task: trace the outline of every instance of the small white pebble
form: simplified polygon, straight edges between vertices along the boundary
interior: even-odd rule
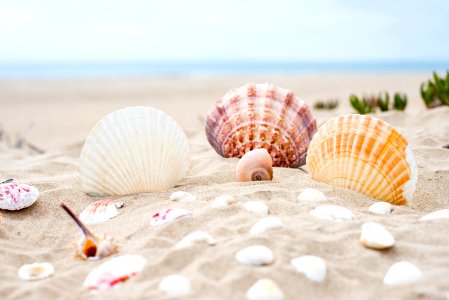
[[[162,279],[159,285],[159,290],[163,293],[169,298],[176,298],[185,296],[191,293],[191,287],[190,280],[184,276],[180,275],[169,275]]]
[[[382,225],[375,222],[367,222],[362,225],[360,241],[364,246],[368,248],[380,250],[390,248],[395,244],[395,240],[392,234],[386,229]]]
[[[370,212],[375,214],[386,215],[391,214],[393,207],[390,203],[380,201],[382,202],[377,202],[371,205],[368,209]]]
[[[449,218],[449,209],[443,209],[427,214],[420,218],[421,222],[422,221],[434,220],[444,218]]]
[[[395,285],[400,285],[411,284],[416,282],[420,280],[422,276],[422,272],[414,265],[406,261],[401,261],[392,265],[387,272],[384,278],[384,284],[392,286]]]
[[[196,201],[196,196],[187,192],[182,191],[178,191],[173,193],[170,195],[170,200],[172,201],[176,201],[182,203],[188,203]]]
[[[307,256],[302,256],[291,260],[292,265],[298,272],[303,274],[307,278],[312,281],[317,282],[324,282],[326,278],[327,271],[327,267],[325,262],[322,258],[315,256],[309,255],[305,255]]]
[[[251,229],[250,230],[250,234],[262,234],[270,230],[279,229],[284,227],[284,225],[281,220],[277,217],[273,216],[270,216],[263,218],[253,225]]]
[[[264,216],[268,215],[268,208],[266,204],[262,201],[249,201],[245,203],[244,207],[246,210],[259,215]]]
[[[193,246],[196,244],[203,243],[207,244],[211,246],[216,244],[216,241],[207,232],[201,231],[194,231],[186,236],[176,244],[175,248],[185,248]]]
[[[269,279],[264,279],[259,280],[251,286],[248,290],[246,295],[248,300],[282,300],[285,298],[283,293],[275,282]]]
[[[233,196],[229,195],[223,195],[214,199],[211,205],[211,208],[218,209],[222,209],[234,204],[237,202]]]
[[[337,205],[322,205],[318,206],[309,212],[309,214],[317,218],[322,219],[334,221],[338,221],[336,222],[343,221],[352,220],[354,217],[353,213],[348,209],[344,207]]]
[[[250,246],[242,249],[235,254],[235,258],[239,263],[247,265],[257,266],[268,265],[274,262],[274,256],[272,251],[268,248],[264,246],[260,245],[253,245],[255,246]]]
[[[298,196],[297,201],[300,202],[318,202],[326,200],[326,196],[320,191],[316,189],[312,188],[305,188]]]

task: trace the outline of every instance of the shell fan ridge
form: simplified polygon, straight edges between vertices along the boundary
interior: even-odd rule
[[[96,196],[119,195],[126,195],[165,190],[172,187],[187,174],[190,159],[188,141],[186,135],[175,121],[163,112],[150,107],[129,107],[112,112],[101,120],[94,128],[86,139],[81,153],[79,167],[81,182],[84,191],[90,195]]]
[[[292,91],[270,84],[256,84],[250,83],[242,87],[231,90],[222,98],[217,101],[214,108],[207,115],[205,131],[209,142],[216,152],[223,157],[241,157],[246,153],[254,149],[265,148],[270,154],[273,159],[273,167],[298,167],[305,164],[308,145],[317,128],[316,121],[306,103],[295,96]]]

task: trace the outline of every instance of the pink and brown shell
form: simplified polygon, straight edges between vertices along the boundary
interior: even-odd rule
[[[219,155],[226,157],[241,157],[246,153],[254,149],[265,148],[270,154],[273,159],[273,166],[286,167],[298,167],[305,164],[308,146],[317,129],[316,121],[306,103],[295,96],[292,91],[270,84],[256,84],[250,83],[240,88],[231,90],[222,98],[217,101],[214,108],[208,113],[206,123],[206,134],[209,142]]]

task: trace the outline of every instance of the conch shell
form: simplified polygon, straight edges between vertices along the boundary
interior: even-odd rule
[[[240,160],[237,165],[236,174],[238,181],[246,182],[244,181],[253,181],[272,180],[273,176],[272,159],[270,155],[267,150],[262,148],[263,149],[257,149],[247,152]]]
[[[86,260],[87,259],[91,259],[93,260],[109,256],[117,252],[119,247],[113,243],[113,238],[104,234],[103,236],[97,236],[90,231],[66,205],[62,202],[61,206],[67,213],[69,216],[76,224],[81,231],[83,235],[78,243],[77,248],[75,253],[75,257]]]

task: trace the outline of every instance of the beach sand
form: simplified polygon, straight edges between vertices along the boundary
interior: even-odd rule
[[[46,152],[40,154],[27,150],[13,149],[0,142],[0,179],[14,178],[21,182],[36,186],[40,191],[40,198],[32,207],[19,211],[1,211],[3,222],[0,227],[0,299],[65,299],[86,298],[131,299],[164,299],[157,287],[162,278],[171,274],[181,274],[191,279],[193,293],[185,299],[245,299],[248,288],[260,278],[270,278],[278,284],[287,299],[445,299],[449,291],[449,218],[425,222],[418,219],[426,213],[449,207],[449,150],[441,147],[449,143],[449,106],[426,110],[419,96],[419,86],[430,74],[342,74],[298,76],[167,77],[116,79],[50,80],[4,80],[0,82],[0,123],[7,134],[23,136],[27,141]],[[236,183],[234,170],[239,159],[226,159],[219,156],[208,143],[204,131],[205,115],[225,92],[248,82],[269,82],[291,89],[311,106],[316,99],[339,98],[340,107],[333,111],[312,111],[320,125],[333,116],[352,112],[347,101],[349,94],[375,93],[383,91],[408,93],[409,104],[406,112],[388,112],[375,115],[395,126],[409,141],[419,167],[419,177],[413,201],[406,206],[396,207],[390,216],[373,215],[367,209],[375,200],[362,195],[316,181],[300,169],[275,168],[273,182]],[[137,105],[151,106],[162,110],[174,118],[186,132],[191,148],[191,166],[188,176],[168,191],[113,198],[126,202],[119,216],[104,223],[88,226],[97,233],[106,232],[115,237],[121,246],[119,254],[140,254],[148,260],[142,272],[123,285],[96,296],[83,287],[83,282],[90,270],[107,260],[83,261],[72,258],[73,243],[81,234],[58,205],[64,201],[78,214],[95,199],[82,192],[77,168],[79,156],[85,138],[96,123],[107,114],[117,109]],[[298,203],[295,198],[306,187],[318,188],[328,197],[324,203],[343,205],[357,216],[351,221],[336,223],[313,218],[309,213],[318,203]],[[359,242],[361,224],[367,221],[376,221],[384,225],[395,237],[396,243],[392,249],[383,251],[366,249]],[[278,216],[286,227],[260,236],[249,235],[249,230],[259,217],[243,209],[243,204],[251,200],[263,200],[269,208],[269,214]],[[391,264],[404,259],[419,267],[424,276],[417,283],[394,287],[383,285],[383,278]],[[290,260],[303,255],[318,255],[328,263],[327,280],[321,284],[309,281],[291,266]],[[238,250],[254,244],[265,245],[273,251],[276,260],[271,266],[252,267],[239,264],[233,257]],[[35,282],[22,281],[16,273],[23,263],[50,261],[55,267],[54,276]],[[157,228],[149,226],[151,215],[165,207],[182,207],[192,211],[194,215]],[[176,250],[173,245],[193,230],[205,230],[217,240],[216,246],[199,245],[188,249]],[[223,194],[231,194],[240,202],[221,211],[210,208],[211,200]],[[183,204],[169,201],[170,193],[181,190],[198,196],[197,202]]]

